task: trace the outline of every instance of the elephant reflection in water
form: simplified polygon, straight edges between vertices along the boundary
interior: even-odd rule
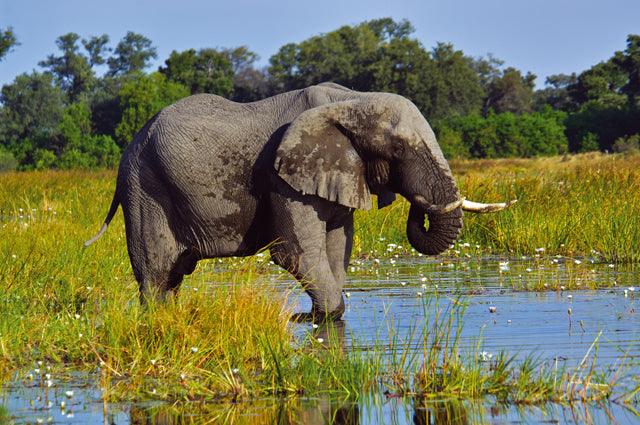
[[[367,423],[371,420],[371,416],[384,417],[397,415],[400,408],[400,415],[406,414],[410,418],[410,413],[403,409],[411,409],[410,401],[413,400],[413,424],[418,425],[467,425],[471,423],[468,412],[463,402],[457,400],[435,401],[421,397],[414,397],[410,399],[399,398],[397,407],[388,404],[367,406],[368,413],[355,402],[332,400],[330,395],[323,393],[316,396],[284,400],[270,399],[259,399],[236,404],[218,404],[214,410],[210,405],[193,404],[180,407],[172,406],[138,407],[132,406],[130,410],[130,423],[136,425],[181,425],[187,423],[210,422],[213,418],[215,423],[226,423],[256,425],[358,425],[362,422]]]
[[[182,425],[186,423],[220,423],[258,425],[358,425],[360,421],[360,412],[358,404],[347,401],[343,402],[332,400],[328,394],[324,393],[314,397],[305,398],[301,397],[287,400],[269,399],[258,399],[235,404],[227,403],[218,404],[212,409],[210,404],[201,405],[196,403],[179,407],[169,405],[149,407],[131,406],[129,422],[133,425]]]
[[[454,425],[467,425],[471,423],[469,419],[467,410],[461,401],[455,400],[436,401],[418,396],[413,398],[414,412],[413,421],[415,425],[429,425],[433,424]]]

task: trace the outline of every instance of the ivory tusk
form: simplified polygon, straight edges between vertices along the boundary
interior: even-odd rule
[[[462,205],[465,199],[461,198],[446,205],[434,205],[426,209],[426,213],[429,215],[436,214],[444,214],[449,212],[457,208]]]
[[[517,199],[504,203],[494,203],[488,204],[480,203],[464,200],[462,203],[462,209],[465,211],[477,213],[490,213],[500,211],[505,209],[517,202]]]
[[[444,214],[453,210],[459,207],[463,202],[465,198],[460,198],[450,203],[442,205],[428,203],[426,199],[421,195],[413,195],[412,202],[418,205],[423,209],[425,213],[429,215],[433,215]]]

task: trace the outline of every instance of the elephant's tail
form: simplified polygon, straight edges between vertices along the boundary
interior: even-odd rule
[[[89,240],[84,242],[84,246],[87,247],[89,246],[101,237],[107,229],[110,222],[113,218],[120,204],[120,201],[116,190],[113,198],[110,209],[100,230],[94,237]]]

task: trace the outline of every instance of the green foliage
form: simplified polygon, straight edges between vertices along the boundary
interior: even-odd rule
[[[189,95],[188,89],[179,83],[168,81],[164,74],[156,72],[149,75],[140,73],[134,80],[125,83],[120,93],[120,103],[123,110],[122,121],[116,128],[115,132],[119,146],[124,147],[128,144],[149,119],[166,106],[180,99]]]
[[[129,31],[123,39],[118,44],[114,51],[116,56],[112,57],[107,60],[110,76],[115,76],[119,74],[128,74],[143,70],[149,66],[149,61],[157,57],[156,48],[151,45],[151,41],[142,35]]]
[[[0,148],[0,172],[8,172],[16,170],[18,166],[18,162],[13,155],[13,154]]]
[[[39,65],[44,68],[48,68],[50,73],[56,77],[57,84],[67,95],[69,104],[77,101],[82,93],[91,90],[95,82],[95,76],[87,57],[79,53],[77,43],[80,37],[74,33],[69,33],[60,37],[56,40],[56,44],[63,54],[60,56],[49,55],[47,60],[39,62]],[[93,56],[99,53],[93,52]]]
[[[567,149],[567,140],[564,134],[566,113],[554,110],[548,107],[539,112],[524,113],[519,117],[510,112],[499,114],[491,113],[486,119],[476,115],[470,115],[443,120],[435,124],[434,128],[445,156],[452,158],[483,158],[549,156],[565,153]]]
[[[640,149],[640,134],[636,134],[634,135],[621,137],[616,140],[613,146],[613,151],[617,153],[637,153]]]
[[[119,148],[125,147],[147,120],[165,106],[189,94],[214,93],[238,102],[255,101],[274,94],[331,80],[354,90],[391,92],[403,95],[413,101],[436,129],[445,155],[450,158],[485,158],[548,155],[569,152],[633,150],[632,136],[640,133],[640,35],[628,35],[626,49],[580,74],[549,76],[544,89],[533,92],[535,75],[512,68],[502,69],[504,62],[493,57],[470,58],[450,44],[439,43],[429,51],[411,35],[414,30],[409,22],[384,18],[364,22],[312,37],[298,44],[287,44],[270,58],[268,71],[255,69],[253,65],[258,57],[246,47],[174,51],[157,73],[147,74],[142,72],[158,54],[148,38],[129,31],[113,50],[106,34],[85,39],[71,32],[59,37],[55,42],[59,52],[40,62],[46,73],[23,74],[2,88],[0,99],[0,146],[9,169],[18,160],[18,169],[40,169],[50,167],[101,167],[113,164]],[[12,29],[0,30],[0,60],[18,43]],[[106,64],[109,70],[102,77],[95,74],[95,67]],[[68,119],[81,121],[60,125],[65,110]]]
[[[167,68],[161,68],[160,72],[166,75],[169,80],[174,81],[181,84],[189,89],[191,94],[204,93],[216,94],[222,96],[227,96],[232,92],[234,85],[234,73],[231,60],[224,54],[212,49],[203,49],[198,52],[192,49],[180,53],[173,51],[170,57],[165,62]]]
[[[526,77],[522,77],[521,72],[513,68],[504,69],[502,76],[497,76],[489,83],[488,96],[484,107],[492,109],[497,113],[510,112],[519,115],[525,112],[531,112],[535,76],[528,73]]]
[[[111,137],[103,135],[93,136],[91,130],[91,112],[84,104],[78,103],[67,108],[59,127],[60,137],[64,144],[55,164],[57,168],[65,169],[80,168],[86,169],[116,166],[120,158],[120,150]]]
[[[0,61],[2,61],[3,57],[13,49],[13,47],[20,44],[17,40],[13,31],[11,27],[10,27],[5,30],[0,29]]]
[[[398,23],[389,18],[367,21],[354,27],[345,26],[335,31],[308,39],[299,44],[289,44],[281,48],[279,52],[270,58],[269,76],[275,91],[287,91],[327,81],[332,81],[353,89],[363,91],[382,91],[395,92],[411,99],[429,119],[436,120],[451,115],[463,115],[474,112],[479,112],[483,102],[483,90],[472,60],[449,44],[440,43],[432,52],[427,52],[419,42],[408,37],[414,30],[406,20]]]
[[[52,136],[57,128],[63,114],[62,91],[53,84],[53,76],[49,74],[41,74],[34,71],[31,75],[25,74],[18,75],[12,84],[4,85],[0,96],[0,101],[3,105],[0,111],[0,145],[11,151],[15,154],[16,150],[26,150],[18,145],[24,144],[26,139],[33,140]]]
[[[627,49],[623,52],[616,52],[611,61],[624,72],[626,73],[626,82],[621,88],[623,93],[628,96],[629,104],[636,108],[640,108],[640,35],[629,35],[627,41]]]
[[[622,107],[607,105],[596,100],[592,100],[583,105],[579,111],[570,115],[566,121],[566,132],[569,143],[569,151],[574,152],[581,152],[600,149],[601,151],[612,150],[613,145],[617,139],[626,135],[632,135],[640,132],[640,109],[634,108],[628,105]],[[592,144],[597,139],[597,145]]]

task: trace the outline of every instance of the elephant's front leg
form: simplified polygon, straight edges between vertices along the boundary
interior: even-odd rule
[[[273,261],[293,274],[312,300],[311,318],[315,321],[340,319],[345,307],[342,295],[342,289],[344,282],[344,249],[347,239],[339,242],[338,234],[327,228],[327,219],[331,214],[327,207],[328,202],[314,197],[294,200],[274,193],[271,200],[274,214],[272,222],[275,242],[270,249]],[[332,248],[330,256],[327,251],[328,241],[333,246],[342,245],[339,263],[339,280],[334,275],[332,264],[337,256]]]

